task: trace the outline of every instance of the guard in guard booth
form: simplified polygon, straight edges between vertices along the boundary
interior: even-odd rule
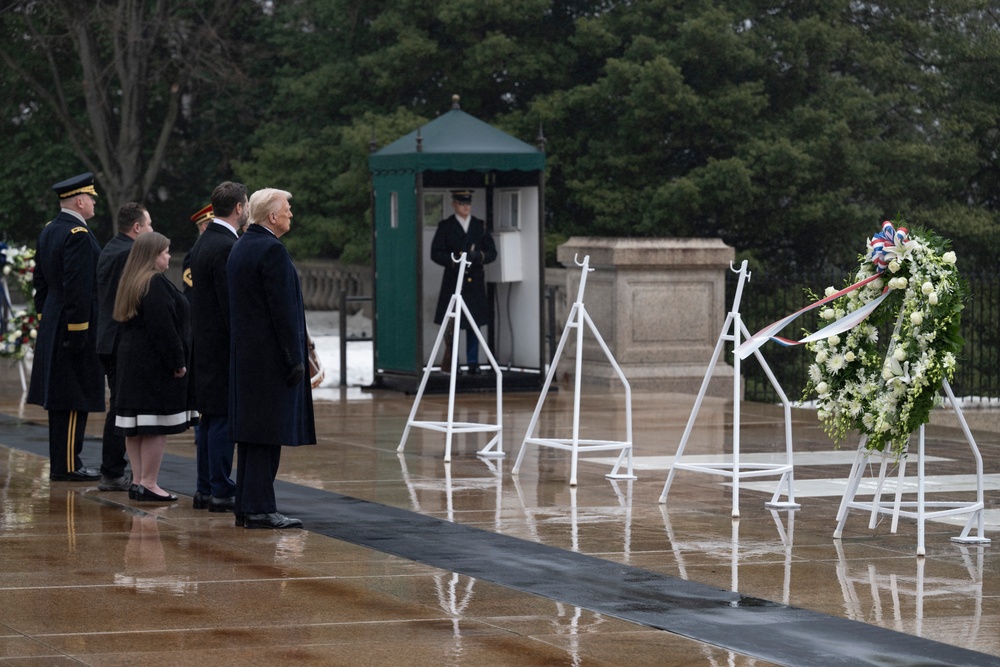
[[[435,325],[442,323],[455,288],[460,266],[451,258],[465,252],[472,265],[466,268],[461,293],[464,301],[477,325],[485,324],[488,320],[490,304],[487,296],[484,265],[495,261],[497,253],[494,241],[484,221],[471,215],[472,191],[468,190],[451,190],[454,214],[439,222],[431,246],[431,260],[445,268],[434,318]],[[469,374],[479,374],[479,341],[464,315],[461,319],[463,328],[466,332],[466,359]],[[449,371],[452,353],[453,322],[450,322],[445,338],[445,353],[441,368]]]
[[[98,305],[96,270],[101,248],[86,222],[94,216],[97,194],[94,185],[94,174],[87,172],[51,186],[59,197],[61,212],[41,230],[38,238],[34,276],[35,304],[40,320],[27,402],[47,409],[49,425],[50,479],[54,481],[93,481],[100,478],[100,469],[84,467],[80,458],[88,413],[105,411],[104,372],[97,353],[96,340]]]

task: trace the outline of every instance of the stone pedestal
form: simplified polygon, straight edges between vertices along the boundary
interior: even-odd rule
[[[589,264],[594,270],[588,275],[583,304],[633,389],[698,393],[730,307],[725,298],[725,277],[736,254],[719,239],[647,239],[572,237],[557,249],[557,258],[567,269],[567,307],[571,307],[579,291],[580,271],[573,260],[590,256]],[[618,377],[590,330],[584,332],[582,381],[604,385],[611,389],[621,386]],[[733,369],[724,352],[713,370],[707,395],[732,398]],[[564,381],[575,373],[575,335],[561,354],[557,377]]]

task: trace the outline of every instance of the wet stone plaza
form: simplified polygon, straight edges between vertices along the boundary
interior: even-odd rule
[[[450,463],[444,463],[445,433],[413,428],[398,453],[414,397],[396,392],[323,388],[315,401],[319,445],[284,450],[277,484],[279,511],[304,520],[304,530],[248,530],[234,526],[233,515],[194,510],[195,454],[192,431],[170,439],[159,483],[180,498],[167,506],[130,500],[124,492],[99,492],[95,484],[51,482],[48,477],[46,413],[35,406],[21,406],[18,370],[5,364],[0,381],[0,662],[22,665],[475,665],[712,665],[1000,665],[1000,434],[973,428],[984,461],[985,529],[992,545],[955,543],[966,516],[926,522],[925,557],[917,557],[917,521],[903,517],[893,533],[892,518],[851,510],[840,540],[833,537],[857,442],[835,448],[810,410],[792,410],[796,510],[767,508],[778,482],[777,475],[740,483],[739,519],[732,519],[732,488],[725,477],[679,470],[664,504],[658,500],[696,397],[684,394],[637,392],[632,394],[634,481],[608,478],[618,452],[581,453],[576,487],[570,485],[571,454],[555,448],[529,444],[517,475],[511,474],[538,400],[537,392],[504,394],[500,460],[477,457],[489,434],[455,434]],[[975,500],[975,465],[962,431],[945,419],[926,428],[928,499]],[[783,461],[785,426],[781,406],[742,403],[739,436],[742,461]],[[718,460],[732,454],[734,432],[732,400],[706,398],[692,430],[684,457]],[[624,441],[627,416],[624,396],[583,387],[579,438]],[[570,438],[573,430],[574,396],[572,386],[548,393],[536,429],[543,437]],[[459,394],[454,421],[488,424],[496,419],[494,394]],[[99,465],[102,416],[90,416],[84,463]],[[448,395],[433,395],[420,401],[420,419],[446,420]],[[906,499],[915,488],[916,465],[906,466]],[[872,497],[875,482],[869,475],[860,485],[858,498]]]

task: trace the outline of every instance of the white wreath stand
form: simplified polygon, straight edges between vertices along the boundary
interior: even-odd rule
[[[744,259],[738,272],[730,263],[731,271],[739,273],[734,301],[718,339],[694,405],[688,420],[659,500],[661,504],[665,503],[677,469],[724,476],[732,479],[732,518],[739,518],[739,481],[746,478],[781,475],[777,488],[771,500],[764,506],[774,509],[799,509],[800,505],[795,502],[793,487],[794,475],[792,447],[791,408],[790,403],[771,370],[758,349],[753,352],[779,397],[784,407],[786,459],[784,463],[740,463],[740,451],[741,357],[734,354],[733,401],[733,455],[731,463],[681,463],[682,457],[708,387],[712,373],[726,342],[733,342],[734,349],[740,345],[740,332],[748,339],[751,335],[742,321],[739,310],[744,284],[749,281],[751,275]],[[787,501],[779,501],[783,486],[786,490]]]
[[[446,433],[446,448],[444,461],[450,463],[453,433],[496,433],[482,450],[477,452],[477,456],[489,458],[503,458],[505,454],[502,449],[502,372],[461,295],[465,268],[471,265],[464,252],[458,258],[452,257],[453,261],[460,265],[455,290],[449,303],[427,364],[397,451],[403,452],[411,427],[422,428]],[[454,418],[461,319],[463,313],[470,324],[468,335],[474,334],[478,338],[481,350],[485,352],[496,378],[496,423],[455,422]],[[450,368],[450,383],[447,421],[416,421],[415,417],[429,377],[436,367],[434,361],[446,333],[448,324],[454,319],[452,337]]]
[[[529,444],[571,451],[570,486],[577,486],[578,456],[580,452],[616,450],[620,452],[611,472],[605,475],[608,479],[634,480],[632,461],[632,411],[630,385],[586,310],[583,301],[587,275],[591,271],[588,254],[581,264],[574,256],[574,262],[581,267],[581,277],[576,301],[573,305],[547,374],[545,382],[511,474],[517,475],[526,450]],[[589,327],[621,381],[625,391],[626,423],[626,441],[590,440],[580,440],[579,433],[584,322]],[[576,356],[574,405],[572,439],[559,439],[532,437],[549,388],[554,376],[571,328],[576,328]],[[627,474],[622,474],[618,471],[627,460]]]
[[[918,432],[917,475],[917,501],[901,501],[903,491],[905,467],[905,455],[899,459],[895,498],[891,501],[881,501],[889,455],[882,452],[880,469],[874,496],[871,502],[862,502],[855,499],[865,468],[865,463],[873,453],[865,447],[867,436],[862,436],[846,489],[837,516],[838,523],[832,537],[840,540],[850,509],[861,509],[871,512],[869,528],[873,529],[880,514],[892,515],[891,532],[896,533],[899,516],[917,519],[917,556],[925,556],[925,520],[941,517],[969,513],[969,519],[960,535],[950,538],[954,542],[968,544],[988,544],[992,541],[984,535],[983,461],[977,445],[949,384],[945,378],[943,388],[955,412],[976,461],[977,497],[976,502],[925,501],[925,425],[920,426]],[[977,536],[969,536],[974,523],[977,528]],[[927,508],[943,508],[930,511]]]

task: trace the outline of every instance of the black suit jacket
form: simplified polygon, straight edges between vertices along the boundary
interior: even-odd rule
[[[119,323],[112,319],[117,290],[122,272],[134,242],[132,238],[120,232],[107,243],[99,256],[97,267],[97,282],[99,311],[97,333],[97,351],[99,355],[110,355],[114,353],[115,340],[119,329]]]
[[[191,289],[189,295],[191,303],[193,338],[193,377],[196,408],[202,414],[213,416],[225,416],[228,412],[229,372],[231,333],[227,262],[237,238],[231,230],[213,221],[198,239],[189,254],[190,260]]]

